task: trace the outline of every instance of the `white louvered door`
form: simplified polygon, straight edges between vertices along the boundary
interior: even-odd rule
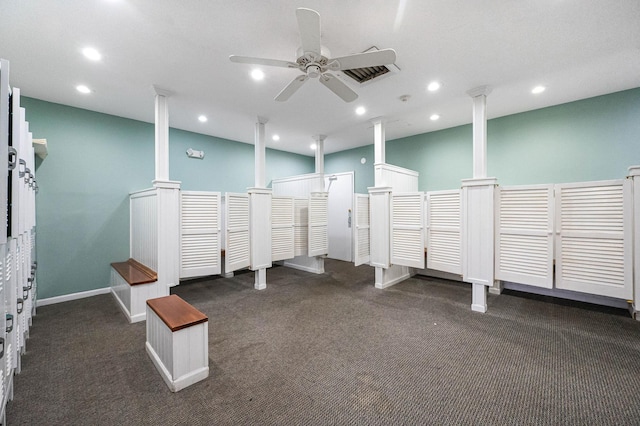
[[[501,187],[497,191],[497,209],[495,267],[496,279],[547,288],[553,288],[553,250],[554,208],[553,185],[535,185],[531,186]]]
[[[629,179],[573,184],[556,185],[556,229],[557,233],[556,246],[556,284],[558,288],[625,299],[630,299],[632,295],[632,227],[631,182]]]
[[[271,208],[272,212],[271,216],[272,220],[272,261],[278,261],[293,258],[295,254],[294,249],[294,198],[285,196],[272,196],[272,201]]]
[[[308,220],[308,256],[319,256],[328,254],[328,194],[324,192],[312,192],[309,197]]]
[[[187,278],[221,274],[220,248],[220,202],[221,194],[217,192],[207,192],[181,191],[181,213],[180,224],[181,232],[180,237],[181,241],[180,252],[180,279]]]
[[[355,194],[355,245],[355,258],[354,262],[356,266],[369,263],[370,259],[370,220],[369,199],[369,195],[365,194]]]
[[[225,264],[225,274],[240,269],[250,267],[249,223],[249,198],[248,194],[233,193],[225,193]]]
[[[462,275],[461,250],[461,190],[449,190],[447,191],[435,191],[426,193],[427,217],[426,243],[427,249],[427,268]]]
[[[391,211],[392,234],[391,235],[391,264],[412,267],[421,269],[425,268],[424,239],[423,205],[424,195],[421,191],[416,193],[392,194]]]
[[[302,198],[296,197],[294,200],[294,256],[307,256],[308,252],[308,210],[309,202],[308,198]]]

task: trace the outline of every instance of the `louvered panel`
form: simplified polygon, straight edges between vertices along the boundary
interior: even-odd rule
[[[225,263],[225,272],[232,272],[239,269],[248,267],[250,263],[249,224],[249,199],[248,194],[242,194],[226,193],[225,210],[226,228]]]
[[[559,226],[557,244],[557,287],[565,289],[626,299],[632,298],[632,277],[631,238],[632,234],[631,209],[631,183],[627,180],[617,180],[576,184],[560,185],[556,186],[557,202],[557,215]]]
[[[307,198],[294,198],[294,226],[308,226],[308,210],[309,202]]]
[[[462,274],[461,250],[461,197],[460,190],[450,190],[446,191],[440,191],[428,192],[426,197],[427,209],[427,231],[426,235],[427,255],[427,268],[457,274]]]
[[[180,198],[181,211],[180,216],[181,243],[180,248],[180,279],[202,276],[221,274],[220,237],[220,202],[221,194],[217,192],[182,191]]]
[[[306,256],[308,253],[308,226],[295,226],[294,229],[294,252],[295,256]]]
[[[309,198],[308,217],[308,256],[319,256],[328,254],[328,194],[323,192],[311,193]]]
[[[290,259],[295,256],[294,208],[294,197],[272,196],[272,240],[271,244],[272,254],[272,261],[276,261]]]
[[[397,194],[392,196],[391,223],[392,223],[391,244],[391,263],[397,265],[412,267],[423,269],[425,256],[424,251],[423,218],[423,205],[424,195],[421,191],[415,193]]]
[[[370,259],[370,219],[369,196],[365,194],[355,194],[356,199],[355,208],[355,226],[356,230],[355,241],[355,266],[369,263]]]
[[[294,252],[295,256],[308,256],[308,209],[309,203],[308,198],[294,198]]]
[[[547,288],[553,288],[553,185],[533,185],[528,186],[500,187],[496,193],[498,221],[496,225],[495,271],[496,279]]]

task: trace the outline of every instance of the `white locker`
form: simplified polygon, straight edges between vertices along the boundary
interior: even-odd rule
[[[225,193],[225,223],[226,227],[225,232],[225,272],[227,273],[250,266],[249,224],[249,198],[248,194],[233,193]]]
[[[462,275],[461,246],[461,191],[457,190],[437,191],[427,192],[426,197],[427,224],[426,229],[427,268]]]
[[[631,183],[630,179],[556,185],[556,287],[564,289],[624,299],[632,299],[632,214]]]
[[[221,193],[215,192],[182,191],[180,201],[181,205],[180,214],[180,225],[181,229],[180,238],[180,279],[186,278],[220,274],[221,270],[220,241],[221,228],[220,221],[220,203]]]
[[[424,269],[425,265],[424,240],[424,224],[423,205],[424,195],[421,191],[412,193],[392,194],[391,201],[391,264]]]
[[[328,194],[325,192],[315,192],[310,194],[309,200],[308,217],[308,256],[319,256],[328,254]]]
[[[495,263],[496,279],[547,288],[553,288],[553,251],[554,207],[553,185],[534,185],[529,186],[500,187],[497,191],[496,254]]]
[[[365,194],[355,194],[355,239],[354,243],[355,251],[354,262],[356,266],[369,263],[370,259],[370,220],[369,199],[369,195]]]
[[[272,261],[278,261],[292,258],[295,256],[294,243],[294,198],[285,196],[274,196],[272,198],[271,210],[272,226]]]

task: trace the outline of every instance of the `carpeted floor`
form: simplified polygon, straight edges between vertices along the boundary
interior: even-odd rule
[[[552,299],[524,297],[517,293],[488,296],[489,311],[484,315],[470,311],[471,286],[437,279],[413,278],[382,291],[373,287],[373,268],[327,260],[323,276],[276,266],[268,271],[266,291],[253,290],[254,274],[248,271],[230,279],[221,278],[184,283],[172,290],[209,316],[209,378],[174,394],[169,391],[145,351],[145,323],[129,325],[110,294],[39,308],[22,361],[23,372],[15,377],[15,397],[7,406],[8,425],[227,425],[415,425],[433,424],[540,425],[640,425],[640,404],[636,389],[640,379],[640,325],[625,312],[582,304],[555,303]]]

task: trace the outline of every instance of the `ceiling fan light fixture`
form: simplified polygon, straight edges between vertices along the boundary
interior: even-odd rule
[[[264,72],[262,70],[258,69],[255,69],[251,71],[251,76],[254,80],[259,81],[263,80],[265,76]]]

